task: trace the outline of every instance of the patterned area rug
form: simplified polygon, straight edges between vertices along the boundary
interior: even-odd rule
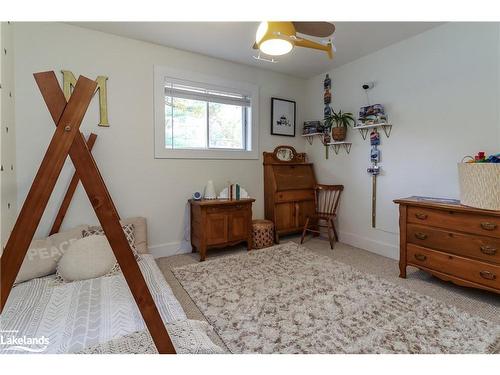
[[[236,353],[500,353],[500,326],[460,311],[453,307],[395,285],[375,276],[359,272],[351,267],[314,253],[292,242],[285,244],[233,256],[229,256],[173,269],[173,273],[217,332],[231,352]]]

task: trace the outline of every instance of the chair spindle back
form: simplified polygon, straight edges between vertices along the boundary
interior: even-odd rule
[[[338,206],[341,193],[345,187],[342,185],[326,185],[318,184],[315,188],[315,196],[316,214],[320,215],[331,216],[335,215]]]

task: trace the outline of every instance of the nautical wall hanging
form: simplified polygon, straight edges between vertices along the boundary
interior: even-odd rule
[[[324,82],[324,97],[323,95],[324,103],[324,119],[328,118],[332,113],[333,110],[331,106],[332,95],[331,90],[332,88],[331,83],[332,85],[331,79],[327,73]],[[329,156],[329,148],[328,144],[331,142],[330,131],[330,127],[325,127],[323,131],[324,131],[323,139],[323,143],[325,146],[325,154],[327,160]]]
[[[97,84],[96,92],[98,92],[99,96],[99,115],[100,119],[98,125],[104,127],[109,127],[108,113],[107,104],[107,83],[108,77],[104,76],[98,76],[95,80]],[[74,74],[70,71],[66,70],[62,70],[63,78],[63,90],[66,100],[68,100],[76,84],[77,80]]]
[[[371,147],[370,156],[371,166],[367,168],[367,172],[371,174],[372,178],[372,214],[371,212],[372,220],[372,227],[375,228],[376,224],[376,199],[377,181],[377,177],[380,172],[380,167],[378,164],[380,161],[380,151],[377,146],[380,145],[380,135],[375,127],[370,135],[370,141]]]
[[[388,124],[388,119],[383,105],[379,104],[370,105],[368,91],[374,87],[373,81],[362,85],[362,87],[365,92],[367,99],[367,105],[360,108],[358,119],[358,124],[354,127],[359,130],[364,140],[370,131],[370,143],[371,147],[370,152],[370,159],[371,165],[367,168],[367,172],[372,176],[372,210],[371,215],[372,227],[376,228],[376,208],[377,186],[377,177],[381,172],[381,166],[379,165],[381,158],[381,152],[378,147],[381,143],[381,138],[378,129],[382,128],[388,139],[392,129],[392,124]]]

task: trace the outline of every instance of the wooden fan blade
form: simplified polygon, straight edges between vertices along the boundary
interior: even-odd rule
[[[327,22],[292,22],[297,32],[317,37],[323,37],[321,38],[327,37],[333,34],[335,30],[335,25],[331,23]]]
[[[259,49],[257,44],[255,41],[252,47],[252,48],[256,50]]]

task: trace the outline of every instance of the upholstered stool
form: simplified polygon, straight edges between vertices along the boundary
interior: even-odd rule
[[[252,236],[253,244],[252,249],[259,249],[272,246],[274,245],[274,225],[272,221],[266,220],[253,220],[252,225]]]

